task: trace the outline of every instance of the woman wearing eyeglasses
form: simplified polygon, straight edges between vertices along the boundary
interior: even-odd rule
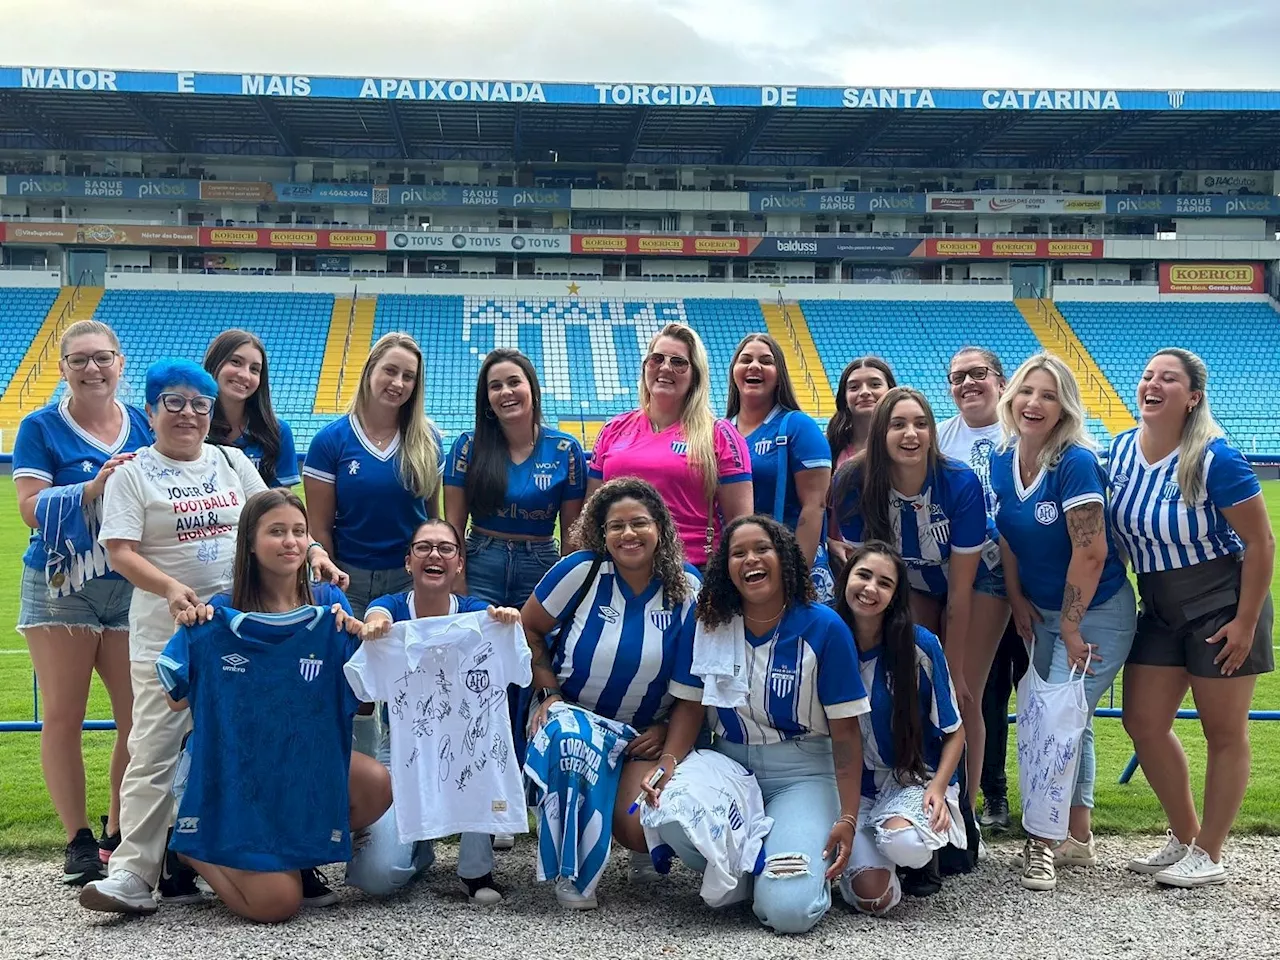
[[[115,332],[98,321],[80,321],[70,325],[61,340],[59,368],[68,385],[67,397],[27,415],[20,425],[13,451],[13,474],[21,516],[33,533],[23,563],[17,630],[25,636],[43,699],[41,758],[47,790],[67,835],[63,883],[82,884],[106,875],[99,854],[107,855],[119,832],[119,786],[126,764],[132,699],[128,662],[128,613],[132,586],[109,564],[105,550],[95,542],[96,527],[102,521],[102,493],[108,476],[138,448],[150,442],[150,430],[143,412],[122,403],[115,395],[125,362]],[[92,674],[96,669],[108,692],[118,732],[111,759],[109,812],[104,818],[102,851],[88,822],[81,732]],[[78,527],[79,550],[72,556],[65,548],[70,523]]]
[[[518,622],[520,614],[515,608],[493,606],[479,598],[457,595],[452,591],[461,580],[465,563],[459,532],[445,519],[428,519],[413,532],[403,563],[412,581],[411,589],[377,598],[368,605],[362,639],[375,640],[385,636],[393,623],[430,617],[484,611],[506,623]],[[386,896],[404,887],[435,862],[433,842],[401,843],[397,832],[394,804],[370,829],[369,841],[356,854],[348,866],[346,882],[370,894]],[[502,890],[492,877],[493,851],[488,834],[461,834],[457,872],[471,902],[488,906],[502,901]],[[390,735],[380,741],[377,759],[390,766]]]
[[[977,788],[981,781],[984,798],[983,825],[996,831],[1010,828],[1005,771],[1008,728],[1007,712],[1012,685],[1028,664],[1024,648],[1011,622],[1001,563],[993,556],[985,588],[973,594],[968,645],[964,660],[964,682],[973,695],[962,710],[966,740],[966,792],[971,804],[976,804]],[[996,504],[991,485],[990,457],[1003,440],[997,407],[1005,382],[1002,365],[995,352],[979,347],[964,347],[953,356],[948,371],[948,384],[959,414],[938,425],[938,444],[941,454],[968,465],[982,484],[988,518],[994,523]],[[1001,663],[988,690],[988,678],[998,657]],[[988,722],[992,726],[990,748],[987,731]]]
[[[670,510],[678,529],[688,562],[701,569],[707,561],[721,524],[751,513],[753,502],[751,463],[746,443],[729,421],[715,419],[709,400],[709,367],[706,351],[695,330],[683,324],[670,322],[650,340],[639,384],[640,408],[614,418],[602,429],[589,463],[587,496],[606,481],[625,476],[639,477],[653,484]]]
[[[99,540],[106,548],[111,565],[134,586],[129,613],[130,671],[134,698],[128,764],[121,786],[121,842],[110,860],[108,877],[86,885],[80,897],[85,908],[110,912],[149,913],[156,909],[152,888],[159,882],[162,901],[184,903],[199,896],[189,868],[176,869],[176,858],[166,858],[166,834],[174,814],[172,785],[182,738],[189,728],[189,714],[170,711],[154,663],[173,633],[177,616],[231,587],[237,522],[247,498],[267,488],[249,460],[237,449],[206,444],[218,386],[203,368],[189,360],[163,359],[151,364],[146,373],[147,410],[155,437],[153,444],[139,448],[132,460],[118,466],[106,483]],[[344,581],[321,548],[313,545],[308,552],[313,569],[332,582]]]

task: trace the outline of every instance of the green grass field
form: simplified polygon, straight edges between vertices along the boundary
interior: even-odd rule
[[[66,842],[44,787],[40,768],[38,733],[0,734],[0,853],[29,852],[51,854]],[[1163,815],[1140,772],[1127,787],[1116,782],[1132,751],[1119,720],[1095,720],[1098,769],[1095,822],[1100,833],[1152,833],[1164,831]],[[1280,723],[1253,724],[1253,778],[1236,827],[1243,832],[1280,833]],[[17,587],[27,534],[17,511],[13,482],[0,477],[0,584],[0,624],[14,625],[17,618]],[[32,714],[32,671],[23,638],[7,627],[0,642],[0,719],[29,719]],[[107,766],[114,733],[92,732],[84,734],[90,819],[94,824],[107,808]],[[1188,750],[1194,787],[1199,797],[1205,758],[1203,740],[1195,721],[1178,721],[1177,730]],[[1254,700],[1254,709],[1280,709],[1280,673],[1260,678]],[[110,719],[106,695],[95,677],[88,717]],[[1273,523],[1280,520],[1280,481],[1264,484]],[[1273,593],[1280,601],[1280,574],[1273,584]],[[1016,776],[1010,767],[1011,789],[1016,790]],[[1114,705],[1120,706],[1118,683]]]

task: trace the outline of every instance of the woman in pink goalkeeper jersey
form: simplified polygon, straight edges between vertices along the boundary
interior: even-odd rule
[[[639,386],[640,408],[611,419],[599,435],[589,464],[587,497],[605,481],[631,475],[648,481],[658,490],[673,516],[689,562],[700,569],[705,564],[721,525],[753,511],[750,456],[745,441],[728,421],[714,418],[709,401],[709,367],[706,351],[696,332],[684,324],[670,323],[651,340],[644,360]]]

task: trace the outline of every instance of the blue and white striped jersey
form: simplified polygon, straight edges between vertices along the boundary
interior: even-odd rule
[[[776,630],[759,637],[746,630],[747,705],[736,709],[708,707],[708,718],[714,734],[735,743],[755,746],[781,742],[788,739],[829,735],[828,719],[855,718],[871,709],[857,663],[855,647],[849,628],[831,608],[816,604],[798,604],[787,610]],[[671,692],[681,699],[701,701],[703,681],[692,673],[692,632],[687,648],[683,648]]]
[[[944,456],[928,477],[919,494],[910,497],[892,490],[889,515],[898,547],[908,568],[908,578],[911,589],[937,597],[948,593],[950,557],[952,553],[984,553],[989,568],[999,564],[994,525],[988,519],[986,496],[981,482],[972,469],[960,462]],[[861,544],[865,539],[864,520],[858,509],[862,491],[860,481],[855,481],[843,502],[836,505],[842,537],[851,544]]]
[[[945,735],[960,728],[961,720],[942,646],[935,635],[923,627],[915,625],[915,651],[918,668],[918,686],[924,763],[931,776],[940,762]],[[870,692],[871,711],[860,717],[863,746],[864,770],[861,789],[863,796],[873,800],[893,778],[896,760],[892,730],[893,700],[885,665],[881,656],[883,645],[867,651],[859,651],[860,671],[863,683]],[[958,783],[958,768],[950,782]]]
[[[1139,444],[1139,427],[1118,435],[1111,444],[1107,470],[1111,493],[1109,515],[1120,543],[1139,574],[1181,568],[1243,551],[1243,544],[1220,510],[1238,505],[1262,493],[1259,481],[1243,455],[1220,437],[1206,447],[1203,463],[1205,492],[1198,502],[1188,504],[1182,496],[1177,481],[1180,447],[1155,464],[1148,463]]]
[[[693,613],[701,581],[695,569],[686,566],[690,594],[678,608],[670,609],[660,580],[655,580],[638,595],[615,572],[611,559],[600,564],[596,578],[575,613],[573,623],[561,632],[553,648],[553,665],[566,698],[592,712],[643,730],[670,704],[668,686],[676,668],[677,650],[687,634],[686,645],[691,649],[694,621]],[[533,593],[551,617],[559,619],[583,587],[594,559],[589,551],[578,551],[559,561],[542,579]]]

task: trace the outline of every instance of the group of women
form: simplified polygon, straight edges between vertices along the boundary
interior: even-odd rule
[[[1124,665],[1125,727],[1171,824],[1165,847],[1128,865],[1178,887],[1224,881],[1222,847],[1249,780],[1247,713],[1256,674],[1272,669],[1270,577],[1275,546],[1257,478],[1211,419],[1203,362],[1182,349],[1157,352],[1138,385],[1139,426],[1115,439],[1102,467],[1071,370],[1051,355],[1032,356],[1006,381],[999,357],[979,347],[959,351],[946,372],[959,413],[940,426],[922,392],[898,385],[884,360],[861,357],[843,370],[827,435],[799,408],[781,347],[765,333],[745,337],[731,359],[726,419],[713,414],[707,352],[691,327],[669,323],[652,338],[639,371],[640,408],[611,420],[587,457],[577,439],[543,424],[537,370],[516,350],[488,353],[477,377],[475,426],[446,449],[425,411],[425,357],[409,335],[388,333],[372,347],[351,410],[316,433],[301,470],[307,505],[282,490],[299,482],[291,430],[271,409],[266,350],[253,334],[228,330],[210,345],[203,365],[171,359],[148,368],[144,410],[116,398],[126,359],[109,327],[89,320],[68,327],[60,345],[66,397],[23,420],[13,455],[20,510],[35,532],[24,560],[20,620],[46,701],[41,763],[68,841],[64,874],[89,909],[140,912],[200,898],[197,871],[236,913],[271,922],[335,898],[315,869],[262,877],[184,860],[168,850],[174,776],[191,717],[168,702],[153,664],[178,622],[195,622],[217,595],[254,599],[264,613],[304,598],[258,585],[267,575],[290,584],[309,568],[311,602],[342,606],[348,629],[375,643],[394,621],[480,609],[522,623],[535,660],[532,689],[508,692],[514,730],[536,732],[560,700],[637,729],[621,771],[612,837],[633,852],[632,875],[646,873],[648,844],[628,801],[643,791],[652,805],[688,753],[706,745],[753,770],[772,821],[759,876],[742,881],[760,921],[780,932],[805,932],[828,911],[832,882],[856,910],[882,916],[906,893],[938,890],[939,872],[970,868],[979,843],[974,817],[979,781],[985,789],[984,824],[1000,824],[1010,660],[1026,642],[1036,671],[1054,683],[1082,670],[1091,711]],[[356,717],[350,824],[360,835],[346,881],[376,895],[401,889],[433,862],[431,843],[399,844],[386,771],[389,732],[371,703]],[[1095,769],[1091,730],[1086,730],[1067,839],[1028,837],[1021,880],[1029,889],[1052,890],[1058,868],[1097,862],[1090,823]],[[92,670],[106,684],[119,732],[101,838],[88,826],[80,732]],[[705,707],[698,643],[729,626],[746,637],[746,689],[737,705]],[[1203,818],[1197,816],[1172,719],[1190,688],[1210,749]],[[464,835],[457,871],[473,901],[501,901],[492,855],[511,838]],[[695,869],[701,854],[670,824],[662,840]],[[566,908],[590,909],[596,901],[561,878],[555,896]],[[1141,615],[1125,574],[1126,558],[1138,576]]]

